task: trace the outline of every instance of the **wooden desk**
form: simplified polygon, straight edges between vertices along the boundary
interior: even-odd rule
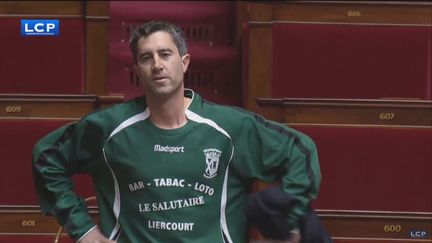
[[[285,123],[292,124],[322,125],[346,125],[369,126],[404,126],[427,127],[432,127],[432,101],[420,100],[403,100],[339,99],[328,99],[276,98],[257,98],[257,111],[269,119]]]
[[[103,108],[122,101],[124,97],[120,96],[106,96],[84,95],[34,95],[12,94],[0,94],[0,119],[10,118],[45,119],[77,119],[98,108]]]

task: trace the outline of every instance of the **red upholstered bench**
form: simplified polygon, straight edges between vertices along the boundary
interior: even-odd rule
[[[228,1],[224,2],[210,1],[206,2],[190,1],[181,2],[173,1],[144,1],[138,2],[110,1],[110,43],[120,43],[127,44],[130,32],[136,25],[152,20],[162,20],[174,22],[184,29],[184,30],[191,42],[191,46],[195,42],[206,42],[213,45],[232,45],[235,38],[235,9],[236,3]]]
[[[391,98],[407,98],[432,99],[431,92],[431,55],[432,28],[428,26],[410,26],[334,24],[278,23],[274,23],[273,28],[273,34],[272,93],[271,97],[312,98],[359,98],[364,99]]]
[[[118,93],[125,94],[126,99],[142,94],[137,78],[132,71],[132,59],[128,45],[130,33],[135,26],[154,19],[171,21],[180,26],[184,31],[189,43],[189,51],[192,57],[191,63],[185,77],[185,86],[198,92],[205,98],[215,102],[234,105],[241,105],[240,59],[235,46],[235,25],[231,25],[235,20],[235,4],[231,2],[182,2],[167,2],[110,2],[111,19],[109,33],[110,55],[108,89],[110,93]]]
[[[71,121],[69,120],[53,120],[30,119],[26,120],[22,119],[2,119],[0,122],[0,149],[1,157],[0,170],[2,174],[0,177],[0,205],[38,205],[37,199],[33,184],[32,175],[32,150],[34,145],[39,139],[53,130]],[[94,196],[94,191],[88,176],[80,176],[76,178],[77,185],[77,189],[83,197]]]
[[[83,94],[84,72],[84,26],[82,18],[59,18],[59,36],[21,36],[20,18],[15,18],[0,18],[0,30],[2,34],[2,44],[0,47],[0,61],[1,65],[0,70],[0,93],[31,93],[58,94]]]
[[[432,212],[432,185],[431,181],[432,175],[432,129],[428,128],[355,127],[303,126],[294,126],[312,137],[317,144],[323,178],[319,197],[315,203],[315,208],[324,209],[390,211],[421,212]]]

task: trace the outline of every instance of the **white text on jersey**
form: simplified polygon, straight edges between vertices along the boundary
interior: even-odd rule
[[[169,146],[167,145],[165,146],[157,144],[154,147],[154,151],[157,152],[177,153],[184,153],[184,146],[177,147],[173,146]]]

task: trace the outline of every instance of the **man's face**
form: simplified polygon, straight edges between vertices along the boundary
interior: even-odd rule
[[[189,63],[190,57],[188,53],[182,57],[180,55],[178,49],[169,33],[163,31],[159,31],[151,34],[145,38],[141,37],[138,41],[137,46],[137,63],[134,67],[135,72],[138,76],[142,85],[148,95],[165,95],[174,93],[176,91],[183,93],[183,89],[178,90],[183,87],[183,79]]]

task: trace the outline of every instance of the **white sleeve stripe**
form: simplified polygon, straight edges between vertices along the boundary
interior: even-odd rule
[[[114,183],[114,191],[115,191],[113,207],[113,212],[116,219],[116,224],[113,229],[110,235],[109,239],[113,239],[120,229],[119,219],[120,211],[120,194],[119,185],[116,176],[109,163],[106,157],[105,150],[104,148],[103,150],[103,154],[105,162],[111,173],[113,177]]]
[[[91,228],[83,235],[76,241],[78,243],[87,235],[93,230],[97,228],[97,226],[94,226]]]

